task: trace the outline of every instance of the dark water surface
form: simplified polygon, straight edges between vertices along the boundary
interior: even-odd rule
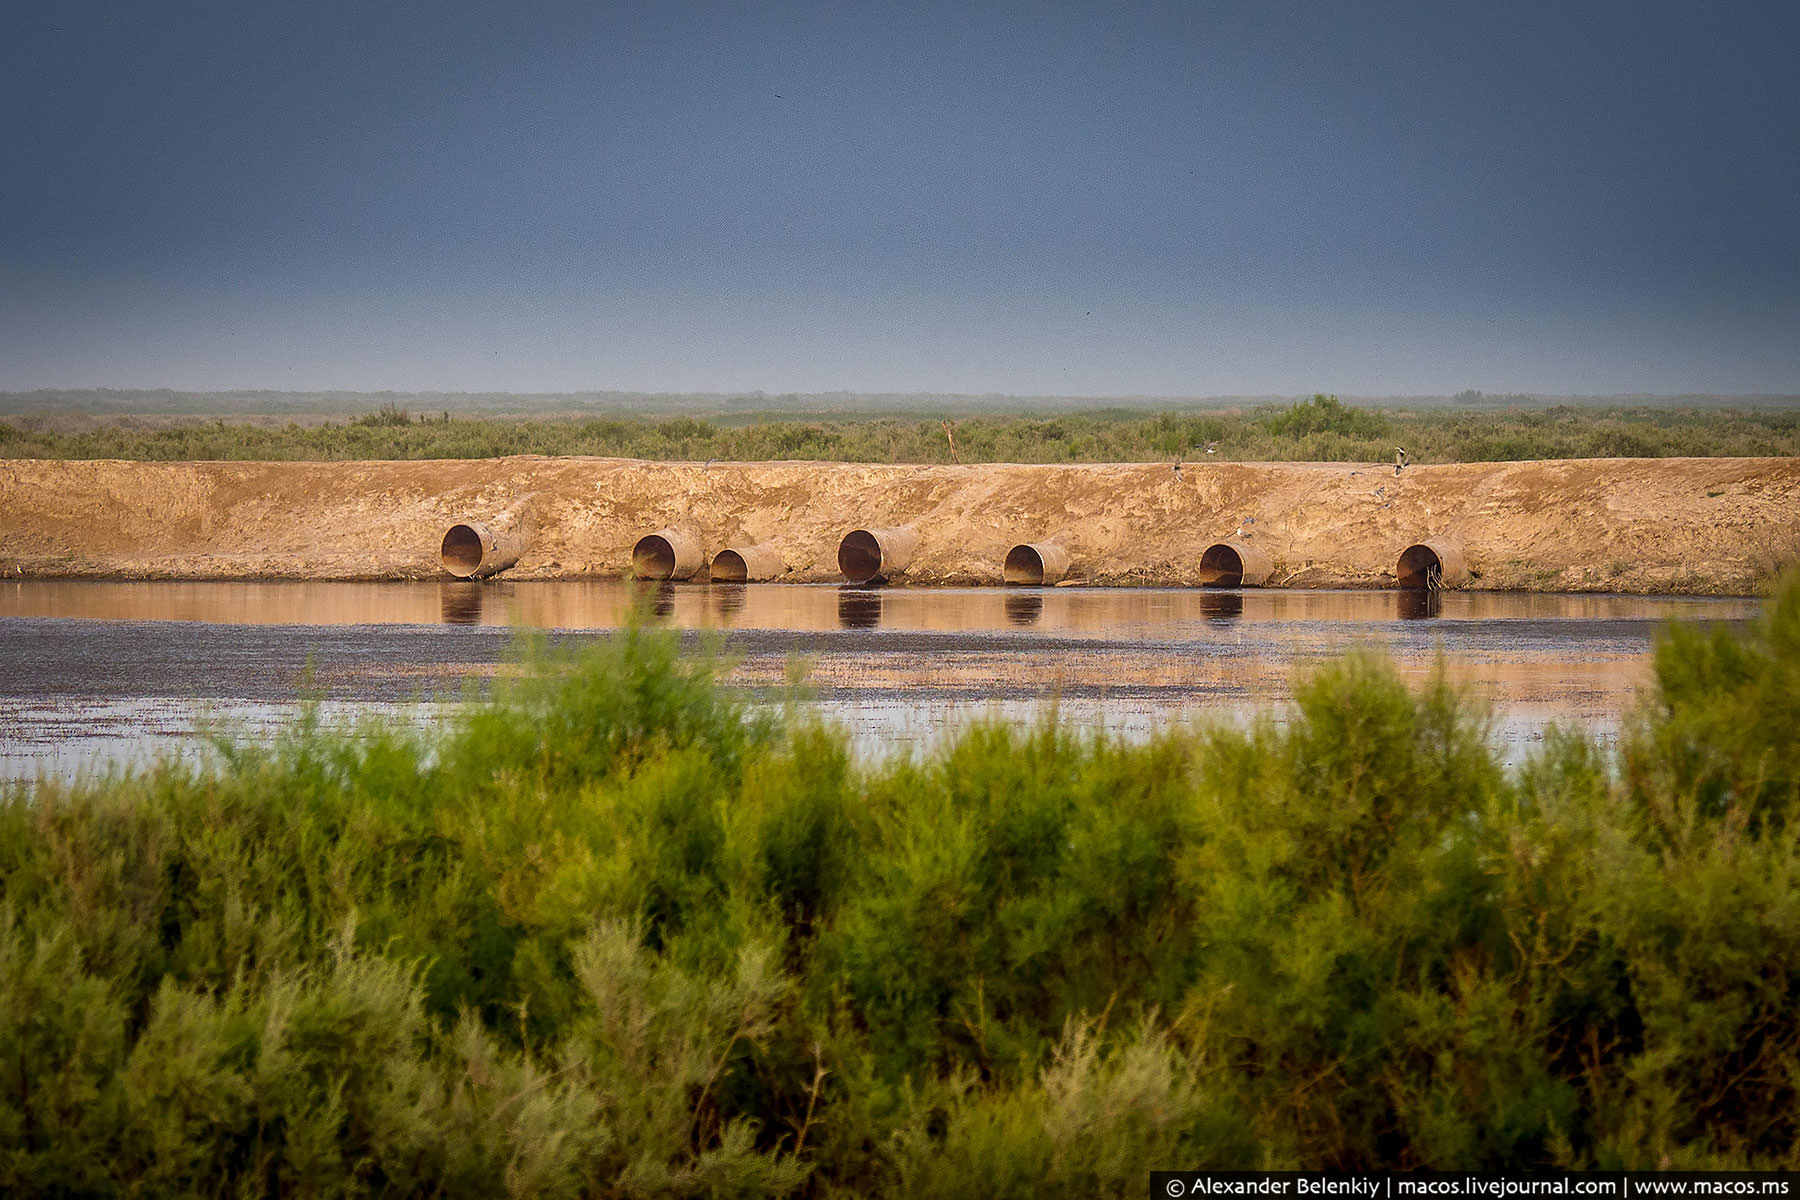
[[[292,719],[303,691],[326,700],[328,713],[380,708],[421,722],[442,719],[443,706],[508,659],[515,626],[553,630],[559,640],[604,637],[638,607],[695,642],[716,637],[737,663],[730,678],[751,686],[780,686],[795,659],[805,662],[820,707],[848,725],[863,749],[928,744],[972,715],[990,712],[1028,721],[1054,699],[1067,719],[1132,735],[1192,717],[1241,717],[1285,702],[1295,670],[1363,643],[1381,646],[1408,678],[1424,678],[1437,662],[1495,706],[1497,741],[1528,746],[1549,722],[1582,723],[1603,741],[1614,735],[1645,679],[1654,634],[1667,620],[1744,622],[1759,611],[1754,600],[1627,596],[1164,589],[853,589],[811,585],[644,585],[628,583],[140,583],[19,581],[0,584],[0,776],[73,772],[112,759],[192,749],[209,722],[230,724],[247,736],[267,736]]]

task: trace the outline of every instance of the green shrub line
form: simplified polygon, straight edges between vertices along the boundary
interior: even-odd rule
[[[1152,1168],[1794,1167],[1800,1164],[1800,576],[1789,576],[1752,632],[1671,627],[1655,650],[1655,687],[1612,755],[1558,730],[1516,770],[1500,765],[1482,709],[1441,678],[1410,690],[1381,657],[1357,652],[1300,681],[1286,720],[1165,732],[1134,744],[1057,724],[975,723],[937,754],[864,761],[802,704],[755,707],[667,632],[639,624],[582,651],[527,650],[528,669],[432,731],[373,723],[345,733],[309,720],[272,748],[222,743],[218,760],[16,787],[0,795],[0,1192],[11,1195],[1139,1196]]]
[[[1271,406],[1240,412],[1092,413],[1040,417],[989,415],[958,419],[951,430],[960,461],[1040,463],[1171,461],[1176,456],[1205,461],[1390,461],[1398,444],[1418,463],[1625,457],[1747,457],[1800,455],[1800,412],[1786,409],[1555,406],[1536,410],[1370,409],[1344,404],[1336,396],[1320,395],[1288,407]],[[952,462],[950,440],[940,419],[850,416],[805,421],[773,416],[731,422],[690,417],[511,420],[411,414],[391,402],[378,410],[344,422],[274,427],[218,421],[147,430],[116,422],[83,433],[61,434],[0,422],[0,457],[57,459],[333,461],[484,458],[519,454],[616,456],[651,460],[718,461],[804,460],[897,463]]]

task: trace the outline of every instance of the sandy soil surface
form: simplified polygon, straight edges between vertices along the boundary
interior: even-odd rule
[[[439,577],[438,547],[450,523],[491,518],[527,500],[534,540],[508,577],[540,579],[622,575],[637,537],[669,525],[689,530],[709,556],[728,545],[775,544],[793,581],[834,581],[838,540],[853,528],[912,524],[920,534],[919,550],[901,583],[995,584],[1006,549],[1018,542],[1059,541],[1071,554],[1074,583],[1194,584],[1203,547],[1240,531],[1273,555],[1275,586],[1352,586],[1391,583],[1399,551],[1426,536],[1460,541],[1478,588],[1748,594],[1800,554],[1800,459],[1595,460],[1410,466],[1397,478],[1391,466],[1356,464],[1169,464],[920,466],[822,463],[653,463],[619,459],[522,457],[486,460],[326,463],[0,461],[0,573],[15,577],[403,579]]]

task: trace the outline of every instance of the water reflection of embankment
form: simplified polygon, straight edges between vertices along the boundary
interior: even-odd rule
[[[676,627],[821,631],[844,628],[955,632],[1022,630],[1073,637],[1156,636],[1199,624],[1291,622],[1376,623],[1433,618],[1449,621],[1717,620],[1751,618],[1759,609],[1754,599],[1469,592],[1164,589],[1016,588],[927,589],[609,581],[480,583],[160,582],[12,581],[0,585],[0,617],[63,617],[265,625],[435,624],[600,629],[621,626],[639,604]]]
[[[191,712],[195,698],[286,704],[305,687],[342,702],[390,702],[413,695],[456,697],[467,679],[507,670],[508,624],[602,631],[626,621],[634,608],[669,627],[725,629],[734,666],[728,681],[755,689],[783,687],[797,646],[811,663],[811,682],[831,711],[911,712],[932,723],[951,707],[1057,696],[1089,705],[1104,720],[1128,712],[1171,722],[1191,715],[1236,716],[1286,702],[1294,674],[1364,642],[1382,647],[1408,682],[1423,682],[1440,662],[1522,730],[1520,712],[1595,727],[1615,727],[1649,673],[1651,639],[1667,618],[1741,620],[1757,613],[1754,601],[1622,596],[1518,595],[1457,592],[1281,592],[1193,589],[1116,591],[1059,586],[945,590],[804,585],[557,583],[94,583],[0,582],[0,692],[11,742],[45,740],[53,760],[65,740],[79,759],[83,724],[106,718],[159,739],[167,712]]]

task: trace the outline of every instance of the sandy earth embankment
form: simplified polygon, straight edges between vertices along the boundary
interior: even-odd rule
[[[1177,473],[1168,464],[919,466],[797,462],[708,464],[525,456],[490,460],[323,463],[0,461],[0,572],[13,577],[390,579],[437,578],[439,541],[451,522],[490,517],[531,495],[535,540],[508,578],[542,579],[623,574],[638,536],[672,524],[692,530],[710,555],[728,544],[778,543],[793,581],[835,581],[838,539],[852,528],[911,523],[922,535],[907,583],[997,584],[1005,550],[1020,541],[1059,541],[1070,551],[1074,581],[1102,584],[1192,584],[1204,546],[1242,530],[1275,558],[1274,584],[1305,586],[1375,585],[1391,579],[1399,550],[1430,535],[1460,540],[1480,588],[1748,594],[1800,551],[1800,459],[1591,460],[1410,466],[1397,478],[1390,465],[1191,463]]]

